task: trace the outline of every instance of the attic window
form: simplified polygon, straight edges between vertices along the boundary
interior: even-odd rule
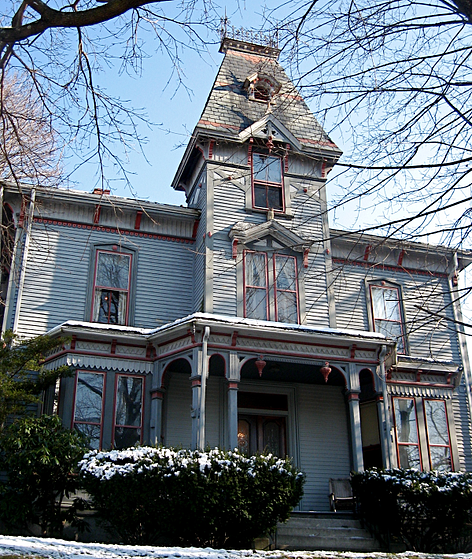
[[[266,102],[270,100],[272,95],[271,94],[271,89],[270,84],[263,80],[256,83],[254,87],[254,100],[266,101]]]
[[[274,78],[256,73],[254,73],[246,78],[244,85],[244,87],[248,92],[248,98],[251,100],[264,102],[266,103],[272,100],[274,95],[280,90],[281,86]]]

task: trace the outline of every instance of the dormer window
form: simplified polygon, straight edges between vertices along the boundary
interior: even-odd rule
[[[248,98],[251,100],[264,102],[266,103],[271,101],[274,95],[278,93],[281,87],[281,84],[271,76],[263,75],[259,73],[254,73],[246,78],[244,85],[244,87],[248,92]]]

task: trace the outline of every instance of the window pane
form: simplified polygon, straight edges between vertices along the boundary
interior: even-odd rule
[[[399,452],[400,468],[406,468],[421,469],[421,464],[420,460],[418,447],[415,445],[399,445],[398,450]]]
[[[280,427],[278,423],[274,421],[266,421],[263,426],[263,439],[264,451],[270,452],[276,456],[280,457],[283,455],[281,447],[281,440]]]
[[[94,449],[99,449],[100,445],[101,425],[83,424],[78,423],[74,425],[76,431],[80,432],[86,437],[89,448]]]
[[[395,416],[395,420],[397,436],[397,441],[400,443],[417,443],[418,441],[417,433],[416,414],[415,404],[413,399],[395,399],[394,402]]]
[[[115,430],[114,444],[114,448],[119,449],[128,448],[136,445],[141,442],[141,430],[136,428],[116,427]]]
[[[375,331],[380,333],[384,335],[397,341],[397,348],[399,353],[404,353],[404,344],[401,323],[397,322],[393,322],[382,320],[375,320]]]
[[[430,447],[431,469],[435,470],[450,471],[451,467],[450,448],[448,447]]]
[[[246,255],[246,260],[245,264],[246,268],[246,285],[256,287],[266,287],[266,259],[265,254],[257,253],[252,253],[248,252]]]
[[[96,307],[97,312],[95,313],[94,320],[98,322],[113,324],[125,324],[126,322],[127,299],[128,295],[127,292],[97,289],[96,294],[96,301],[98,301],[98,307]]]
[[[141,422],[142,392],[143,380],[142,378],[119,376],[118,379],[116,399],[116,407],[115,424],[120,425],[141,427]]]
[[[384,319],[397,321],[401,320],[399,309],[399,295],[397,289],[393,289],[376,287],[371,287],[374,315],[375,319]]]
[[[246,317],[263,320],[267,320],[267,293],[265,289],[246,288]]]
[[[289,323],[294,324],[298,324],[297,299],[296,293],[283,291],[277,291],[277,321]]]
[[[282,183],[282,174],[281,159],[278,157],[270,156],[262,154],[253,153],[252,159],[253,161],[253,175],[255,180],[260,181],[276,183]]]
[[[250,426],[248,421],[243,419],[238,419],[238,448],[240,452],[244,454],[249,455],[250,451]]]
[[[426,421],[429,443],[436,445],[449,445],[449,439],[447,419],[445,405],[444,401],[434,400],[424,400]]]
[[[282,191],[281,187],[277,187],[269,186],[268,189],[268,209],[274,209],[279,210],[283,209],[282,196]]]
[[[276,274],[276,284],[277,289],[282,289],[296,291],[296,273],[295,262],[294,258],[289,257],[285,258],[282,256],[276,256],[275,260]]]
[[[78,372],[75,408],[75,421],[94,423],[101,423],[102,417],[102,405],[104,374]]]
[[[254,205],[255,207],[264,208],[268,208],[268,204],[266,187],[264,186],[258,185],[254,185]]]
[[[98,259],[96,277],[96,285],[104,287],[123,289],[128,289],[129,283],[130,255],[125,255],[100,252],[98,254]]]

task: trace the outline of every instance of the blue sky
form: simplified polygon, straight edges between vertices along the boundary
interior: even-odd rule
[[[155,51],[157,43],[149,33],[149,39],[145,38],[145,46],[148,56],[143,62],[141,75],[131,75],[120,72],[119,65],[108,69],[97,77],[109,93],[129,102],[134,109],[143,109],[152,125],[141,124],[139,130],[146,139],[142,147],[136,145],[136,151],[128,154],[129,162],[127,166],[131,174],[132,189],[116,176],[111,165],[107,170],[107,177],[112,179],[111,186],[113,194],[179,205],[185,203],[184,195],[173,190],[170,185],[189,138],[200,116],[223,58],[219,51],[219,37],[215,34],[208,34],[206,51],[200,54],[189,48],[182,48],[181,55],[183,73],[180,82],[173,73],[173,66],[166,54]],[[221,6],[220,13],[227,13],[235,27],[256,28],[262,24],[262,9],[257,2],[248,7],[244,2],[232,2]],[[84,165],[71,176],[71,187],[89,191],[100,184],[97,165],[95,161]],[[72,169],[72,161],[68,168]]]

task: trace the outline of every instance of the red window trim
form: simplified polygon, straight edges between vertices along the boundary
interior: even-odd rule
[[[297,324],[300,324],[299,303],[298,278],[297,259],[293,256],[275,253],[274,252],[273,259],[273,266],[274,288],[275,310],[275,319],[278,323],[278,292],[295,293],[296,299],[296,306]],[[295,278],[295,290],[279,289],[277,285],[276,262],[277,258],[290,259],[294,260]]]
[[[369,283],[370,297],[370,302],[372,314],[374,331],[378,332],[377,331],[377,325],[376,321],[381,320],[393,323],[400,324],[401,337],[403,346],[403,351],[397,351],[401,355],[406,355],[407,353],[406,339],[404,325],[404,321],[402,309],[401,300],[400,288],[394,285],[382,285],[378,283]],[[392,320],[380,318],[377,319],[375,315],[373,299],[372,288],[395,290],[397,293],[397,303],[400,320]]]
[[[251,170],[251,184],[252,206],[255,209],[268,211],[272,209],[275,213],[279,213],[281,214],[285,213],[285,202],[284,179],[284,162],[281,156],[251,150],[249,155]],[[256,154],[266,155],[268,157],[273,157],[279,159],[281,171],[281,182],[262,181],[254,178],[254,155]],[[267,188],[270,187],[281,188],[282,209],[271,208],[264,206],[256,206],[255,201],[255,185],[260,185],[265,186],[267,196]]]
[[[245,250],[243,254],[244,254],[243,263],[243,277],[244,281],[243,285],[244,297],[244,316],[247,317],[247,313],[246,302],[247,298],[246,296],[247,292],[247,288],[258,289],[265,289],[266,295],[266,320],[269,320],[270,316],[269,309],[269,289],[268,266],[268,258],[267,253],[258,251],[249,250]],[[255,254],[260,254],[264,256],[265,262],[265,288],[260,287],[247,284],[246,275],[246,257],[248,253]]]
[[[452,456],[451,438],[450,431],[449,420],[446,403],[445,399],[435,398],[424,398],[422,402],[431,401],[435,401],[442,402],[444,406],[445,415],[446,419],[447,430],[449,445],[432,444],[430,443],[429,436],[428,422],[426,414],[426,408],[423,404],[423,409],[425,425],[426,433],[426,439],[428,450],[428,455],[430,468],[432,468],[432,465],[430,449],[431,447],[438,448],[449,448],[449,452],[450,462],[451,471],[454,471],[453,454]]]
[[[143,425],[144,405],[145,383],[145,378],[140,375],[121,373],[117,373],[115,376],[114,399],[113,412],[112,441],[112,447],[114,447],[115,441],[115,433],[116,427],[123,427],[129,429],[133,429],[140,430],[140,438],[139,442],[142,443],[143,437]],[[116,423],[116,411],[117,403],[118,383],[120,377],[137,378],[142,379],[141,406],[141,420],[139,426],[124,425]]]
[[[400,459],[399,446],[414,446],[417,448],[419,457],[420,468],[421,472],[423,469],[423,465],[421,452],[419,431],[418,428],[418,421],[416,401],[414,397],[392,397],[393,405],[393,415],[395,430],[395,438],[397,458],[397,464],[400,469]],[[414,404],[415,418],[415,422],[417,438],[417,443],[411,443],[399,442],[398,438],[398,434],[396,421],[395,404],[396,400],[412,400]]]
[[[116,291],[128,294],[127,298],[124,325],[128,325],[130,300],[132,266],[133,262],[133,255],[130,253],[125,253],[113,251],[114,250],[97,249],[95,253],[94,274],[93,281],[92,298],[90,322],[94,322],[95,298],[96,289],[100,289],[103,291]],[[100,253],[105,253],[129,258],[128,281],[128,285],[127,289],[99,285],[96,283],[96,279],[99,256]]]
[[[74,390],[73,403],[73,411],[71,421],[71,430],[74,430],[76,424],[83,425],[100,425],[99,449],[103,448],[102,447],[103,430],[104,416],[105,395],[106,389],[106,377],[107,373],[103,371],[76,370]],[[77,399],[77,393],[78,379],[80,373],[102,375],[103,384],[102,385],[102,403],[101,410],[100,423],[93,422],[77,421],[75,419]]]

